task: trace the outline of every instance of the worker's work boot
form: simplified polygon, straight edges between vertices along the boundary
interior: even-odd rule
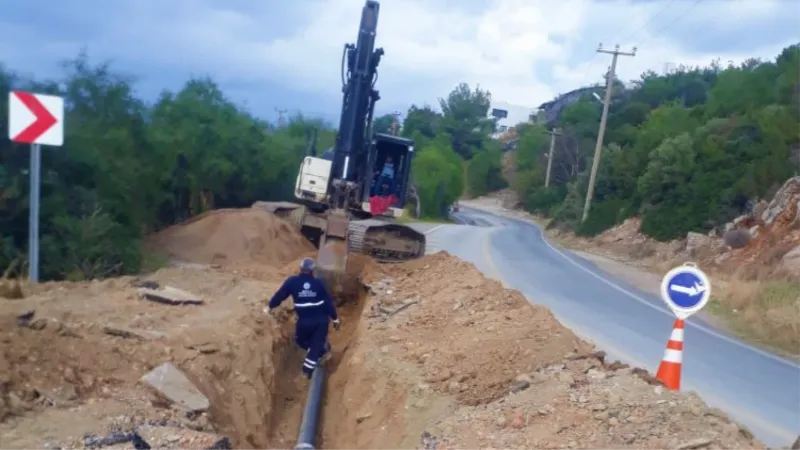
[[[320,359],[325,362],[329,361],[332,357],[331,347],[329,343],[327,342],[326,342],[323,355]]]

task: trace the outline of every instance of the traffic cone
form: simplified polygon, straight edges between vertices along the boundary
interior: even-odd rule
[[[671,335],[666,347],[665,353],[657,373],[656,378],[664,384],[669,389],[677,391],[680,389],[681,371],[683,351],[684,331],[684,320],[676,318]]]

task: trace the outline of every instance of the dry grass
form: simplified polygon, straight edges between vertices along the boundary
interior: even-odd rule
[[[713,267],[703,264],[713,284],[713,297],[706,312],[722,320],[722,324],[746,341],[793,356],[800,356],[800,280],[776,269],[780,260],[793,246],[774,243],[754,263],[743,265],[732,264],[726,267]],[[685,255],[674,258],[666,258],[659,254],[653,244],[647,242],[630,246],[599,245],[586,239],[576,237],[570,233],[548,233],[550,237],[564,247],[597,254],[640,267],[652,273],[661,274],[687,261]],[[706,261],[713,260],[714,250],[702,248],[688,260]]]
[[[732,275],[714,275],[715,296],[720,307],[717,312],[725,318],[742,337],[754,342],[781,350],[793,355],[800,355],[800,281],[777,273],[773,276],[747,277]],[[766,268],[762,268],[762,275],[770,271]]]

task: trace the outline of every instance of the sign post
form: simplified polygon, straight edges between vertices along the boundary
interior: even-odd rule
[[[31,93],[22,91],[10,91],[9,96],[9,138],[12,142],[30,144],[31,151],[29,178],[30,182],[29,203],[29,247],[28,251],[29,267],[28,277],[30,282],[35,283],[39,282],[39,218],[41,175],[41,145],[46,145],[59,147],[63,145],[64,131],[63,133],[64,101],[62,97]]]
[[[709,302],[711,291],[710,281],[705,273],[692,263],[687,263],[671,270],[662,278],[661,289],[661,297],[667,305],[678,318],[684,320],[702,309]]]

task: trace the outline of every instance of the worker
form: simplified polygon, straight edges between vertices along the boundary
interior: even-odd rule
[[[289,277],[272,297],[268,305],[270,315],[290,294],[293,299],[297,320],[295,332],[295,340],[297,345],[307,352],[302,367],[302,373],[309,378],[323,356],[330,356],[330,346],[327,339],[328,333],[329,321],[332,320],[335,331],[339,329],[340,321],[332,298],[323,282],[314,276],[315,262],[310,258],[304,258],[300,264],[300,274]]]
[[[380,171],[376,170],[375,171],[371,179],[370,196],[371,197],[377,195],[378,181],[380,177]]]
[[[394,166],[393,161],[391,156],[387,156],[386,160],[383,166],[380,176],[380,183],[384,196],[387,196],[393,193],[394,171]]]

